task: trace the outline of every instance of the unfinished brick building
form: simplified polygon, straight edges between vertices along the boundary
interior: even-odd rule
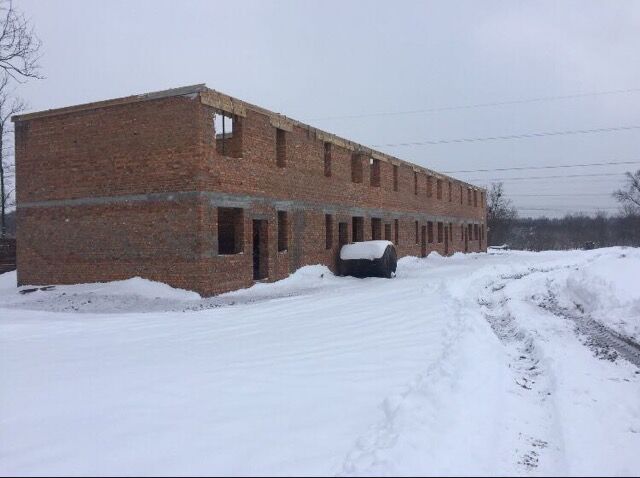
[[[485,190],[374,150],[212,90],[203,85],[195,86],[16,116],[17,258],[19,284],[65,284],[115,280],[139,276],[209,295],[251,285],[256,280],[279,280],[303,265],[322,263],[335,270],[340,245],[349,242],[383,238],[395,242],[399,256],[411,255],[424,256],[434,250],[442,254],[485,250]]]

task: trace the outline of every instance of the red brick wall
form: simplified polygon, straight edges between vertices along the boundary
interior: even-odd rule
[[[364,216],[364,239],[371,239],[371,218],[381,218],[383,235],[386,223],[391,225],[393,239],[398,219],[398,256],[421,254],[421,244],[415,242],[415,221],[453,224],[448,253],[465,250],[459,224],[485,224],[486,209],[479,193],[477,207],[459,196],[467,193],[467,185],[454,181],[450,202],[447,182],[440,200],[435,193],[427,196],[427,172],[418,171],[418,195],[414,194],[414,167],[405,163],[397,163],[398,191],[394,190],[393,164],[384,160],[379,163],[380,186],[370,185],[369,155],[362,154],[362,183],[352,183],[352,151],[336,144],[331,145],[331,176],[325,176],[325,143],[313,129],[294,125],[292,131],[285,131],[285,167],[276,166],[276,131],[267,112],[246,108],[246,117],[235,117],[229,151],[234,157],[224,157],[217,151],[213,123],[214,109],[200,102],[198,97],[175,96],[26,119],[16,123],[16,153],[18,217],[18,279],[21,284],[71,283],[113,280],[139,275],[209,295],[252,285],[252,220],[268,220],[268,258],[269,280],[278,280],[303,265],[323,263],[335,270],[338,247],[338,222],[347,222],[351,241],[351,216]],[[243,207],[244,249],[238,254],[218,256],[217,239],[217,207]],[[288,211],[288,250],[278,252],[277,210]],[[333,248],[325,249],[325,214],[333,215]],[[486,243],[469,237],[469,251],[485,250]],[[426,250],[445,253],[444,242],[428,244]]]
[[[196,114],[198,102],[180,97],[157,100],[33,119],[16,124],[17,201],[21,202],[145,193],[163,191],[194,190],[196,167],[194,159],[198,154],[198,124]]]

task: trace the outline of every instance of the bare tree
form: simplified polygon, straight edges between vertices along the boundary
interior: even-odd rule
[[[510,200],[505,196],[503,183],[492,183],[487,198],[487,222],[489,234],[489,243],[495,245],[504,243],[507,239],[509,230],[513,222],[517,217],[517,211]]]
[[[10,84],[10,80],[14,80],[19,83],[29,78],[40,78],[38,61],[41,43],[29,22],[23,14],[15,10],[12,0],[0,0],[0,236],[4,237],[6,233],[6,209],[15,203],[15,196],[13,150],[11,116],[24,110],[24,103],[15,96]]]
[[[13,156],[13,124],[10,117],[24,110],[25,106],[24,102],[20,99],[14,96],[8,85],[9,80],[6,75],[0,81],[0,237],[5,237],[6,233],[6,213],[8,208],[14,205],[15,201],[14,167]]]
[[[34,32],[33,28],[23,14],[17,12],[14,8],[12,0],[0,0],[0,69],[15,80],[19,82],[28,78],[40,78],[38,61],[41,42]]]
[[[626,182],[625,187],[614,192],[613,196],[621,205],[625,214],[630,215],[640,215],[640,169],[634,173],[630,172],[626,172]]]

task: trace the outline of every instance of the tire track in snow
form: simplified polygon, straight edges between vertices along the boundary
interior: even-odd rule
[[[546,270],[533,270],[499,277],[504,280],[492,283],[492,296],[503,294],[501,306],[524,332],[532,337],[546,366],[542,370],[552,386],[549,403],[553,414],[549,423],[557,432],[550,434],[549,448],[556,445],[558,465],[542,470],[547,457],[540,453],[540,468],[529,470],[536,474],[627,474],[628,470],[615,472],[616,467],[637,455],[636,439],[633,435],[637,426],[637,403],[633,399],[637,390],[632,384],[636,383],[635,367],[626,362],[615,364],[618,353],[614,347],[630,348],[634,346],[623,339],[612,340],[616,335],[586,314],[564,309],[554,295],[552,285],[566,275],[556,273],[561,269],[578,269],[588,260],[571,266],[566,265]]]
[[[616,333],[583,313],[577,313],[561,306],[550,285],[550,279],[547,279],[544,294],[517,298],[507,290],[510,284],[537,273],[545,275],[561,269],[571,269],[580,267],[580,263],[560,266],[545,268],[530,267],[525,270],[502,275],[487,286],[487,294],[479,299],[479,303],[485,310],[485,317],[498,337],[511,352],[515,383],[529,394],[536,392],[540,398],[539,404],[545,412],[549,438],[523,431],[521,437],[525,443],[529,443],[529,449],[520,455],[518,462],[524,472],[534,472],[546,461],[556,459],[556,464],[551,467],[556,471],[566,466],[565,453],[561,425],[553,398],[555,378],[551,368],[544,366],[544,359],[533,334],[519,326],[509,306],[512,300],[522,300],[542,309],[559,319],[572,321],[575,331],[583,345],[590,348],[596,358],[613,361],[621,357],[640,368],[640,346],[631,340]],[[552,447],[557,455],[546,457]],[[596,258],[590,258],[585,262],[591,262]]]
[[[510,467],[523,473],[536,472],[543,459],[547,469],[564,469],[562,436],[552,396],[554,387],[553,378],[544,367],[543,360],[532,336],[518,328],[507,308],[508,299],[500,292],[510,280],[517,280],[534,272],[543,272],[550,269],[533,269],[511,276],[502,276],[487,287],[489,297],[478,301],[467,316],[460,315],[460,310],[468,306],[451,294],[444,282],[440,286],[438,293],[447,314],[453,318],[440,356],[419,376],[398,394],[385,398],[380,406],[384,417],[368,431],[358,438],[342,464],[337,476],[384,475],[397,475],[394,448],[407,432],[406,427],[407,422],[413,422],[414,426],[438,440],[428,428],[436,422],[431,415],[441,413],[449,397],[439,395],[442,387],[454,389],[459,378],[451,373],[452,365],[464,344],[464,333],[468,331],[468,321],[474,321],[480,304],[483,314],[504,346],[510,359],[509,367],[513,372],[513,387],[508,391],[513,407],[517,412],[509,418],[511,430],[517,429],[516,436],[509,444],[517,443],[515,450],[508,449],[512,454]],[[520,414],[523,409],[522,402],[526,402],[527,420],[535,425],[523,426]],[[500,435],[501,422],[496,429]]]
[[[547,284],[547,295],[537,301],[537,305],[543,309],[562,319],[566,319],[571,320],[575,324],[576,332],[585,338],[584,343],[593,350],[594,354],[599,358],[615,361],[619,356],[625,359],[640,369],[640,345],[629,338],[619,334],[595,320],[585,313],[578,314],[560,306],[556,296]]]
[[[500,275],[498,279],[489,283],[485,288],[485,294],[477,299],[485,318],[498,338],[504,346],[510,358],[510,368],[513,372],[514,389],[512,393],[518,403],[514,408],[519,408],[524,405],[528,408],[528,424],[523,420],[518,423],[518,440],[520,444],[514,451],[517,468],[526,473],[534,472],[542,465],[555,470],[563,468],[564,462],[564,447],[562,441],[562,432],[557,415],[556,405],[553,400],[554,378],[549,368],[545,366],[545,359],[532,334],[518,326],[509,306],[511,299],[504,291],[510,282],[519,280],[536,272],[548,272],[557,268],[542,269],[531,268],[511,275]]]

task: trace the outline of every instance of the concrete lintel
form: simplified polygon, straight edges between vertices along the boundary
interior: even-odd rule
[[[291,132],[293,131],[293,122],[287,118],[281,115],[276,114],[272,114],[270,117],[270,124],[276,128],[286,131]]]
[[[210,106],[219,111],[238,116],[246,117],[246,109],[243,103],[229,96],[209,89],[200,93],[200,101],[205,105]]]

